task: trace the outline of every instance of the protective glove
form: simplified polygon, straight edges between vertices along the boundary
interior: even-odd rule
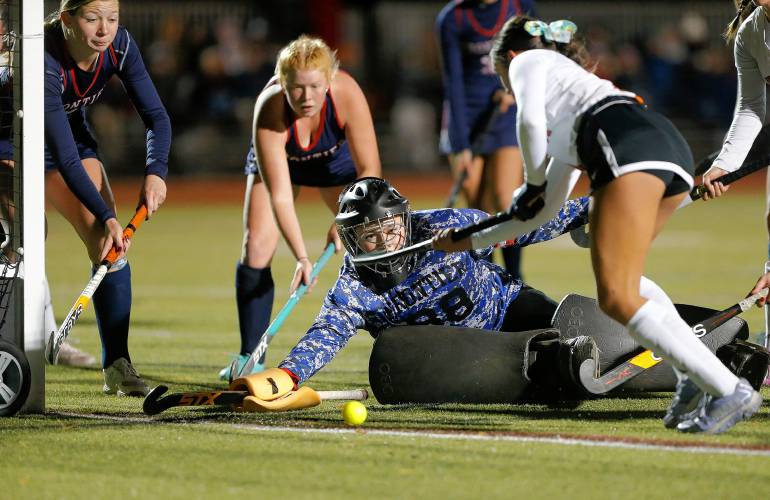
[[[517,189],[515,193],[510,207],[508,212],[516,218],[520,220],[528,220],[534,217],[545,206],[545,193],[547,182],[545,182],[541,185],[536,185],[528,183]]]
[[[258,399],[264,401],[271,401],[282,397],[296,389],[296,385],[295,380],[290,371],[279,368],[271,368],[262,372],[252,374],[235,379],[230,385],[230,390],[241,391],[245,390]]]

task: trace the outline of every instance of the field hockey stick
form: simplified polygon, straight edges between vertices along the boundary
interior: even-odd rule
[[[466,180],[468,176],[468,169],[463,169],[460,173],[458,177],[454,182],[450,192],[448,196],[444,206],[447,208],[453,208],[456,203],[460,193],[463,184]]]
[[[485,116],[480,126],[475,127],[475,129],[471,134],[471,144],[470,149],[473,156],[477,156],[482,149],[497,119],[501,113],[498,105],[493,102],[493,107],[489,110],[485,112]],[[469,174],[468,169],[463,169],[454,183],[444,206],[448,208],[453,208],[460,194],[463,185]]]
[[[174,393],[163,396],[168,390],[168,386],[160,385],[150,391],[143,401],[143,412],[148,415],[156,415],[170,408],[184,406],[238,406],[242,404],[245,397],[250,395],[247,391],[203,391]],[[365,389],[344,391],[315,391],[320,400],[366,400],[369,392]],[[290,403],[286,398],[296,398],[299,391],[294,391],[281,399],[280,404]],[[305,404],[305,403],[293,401],[294,404]]]
[[[604,394],[616,388],[661,362],[662,358],[655,356],[651,350],[646,350],[629,359],[602,375],[597,377],[597,360],[589,358],[583,361],[579,368],[579,379],[586,390],[593,394]],[[703,321],[692,326],[693,333],[700,338],[705,336],[735,316],[751,308],[759,300],[768,295],[768,287],[722,311],[717,312]]]
[[[268,345],[272,340],[285,320],[296,305],[302,296],[304,296],[308,288],[306,284],[302,283],[291,295],[288,300],[265,331],[259,343],[241,369],[238,371],[238,359],[234,360],[230,366],[229,381],[241,376],[250,374],[255,366],[266,351]],[[316,279],[320,272],[334,253],[335,248],[334,243],[329,243],[322,254],[313,266],[310,276],[311,283]]]
[[[742,164],[742,166],[736,170],[716,179],[715,182],[719,182],[726,186],[748,175],[765,168],[770,164],[770,156],[765,156],[765,157]],[[704,184],[702,184],[692,189],[689,196],[691,202],[701,198],[708,191]],[[680,207],[685,206],[685,202]]]
[[[768,166],[770,163],[770,157],[767,157],[749,162],[745,162],[740,168],[717,179],[721,183],[726,186]],[[570,231],[570,236],[576,245],[583,248],[588,248],[590,245],[590,238],[587,225],[582,227],[576,228]],[[693,188],[688,195],[681,203],[678,208],[682,208],[701,198],[707,191],[706,186],[702,184]],[[701,161],[696,169],[696,173],[699,169],[705,173],[703,166],[707,164],[710,165],[716,155],[712,154]]]
[[[432,249],[432,238],[406,247],[401,249],[389,252],[385,251],[381,252],[373,252],[360,256],[351,256],[351,260],[353,264],[369,264],[392,259],[400,256],[417,252],[423,250],[428,250]],[[514,244],[517,239],[512,239],[499,242],[490,248],[502,248]],[[469,227],[473,227],[475,232],[482,229],[475,229],[480,226],[483,228],[491,226],[500,222],[499,218],[496,222],[492,223],[488,226],[475,225],[467,227],[453,233],[453,240],[455,234],[460,231],[464,231]],[[493,216],[482,221],[484,222],[494,218]]]
[[[351,257],[352,264],[370,264],[388,260],[404,255],[426,250],[432,249],[433,239],[428,239],[394,251],[377,251]],[[508,212],[500,212],[498,214],[460,228],[453,228],[451,235],[452,241],[456,241],[466,238],[475,233],[510,220],[515,217]],[[521,234],[515,238],[504,240],[490,246],[491,249],[504,248],[515,244]]]
[[[66,339],[85,308],[89,303],[93,295],[108,271],[116,261],[118,254],[117,249],[113,246],[100,264],[83,291],[73,305],[58,330],[50,333],[46,348],[46,360],[53,365],[57,364],[60,346]],[[122,235],[124,241],[131,239],[134,233],[141,225],[147,217],[147,207],[142,204],[124,230]]]

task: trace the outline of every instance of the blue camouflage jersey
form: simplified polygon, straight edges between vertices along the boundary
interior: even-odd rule
[[[107,50],[99,54],[93,69],[89,72],[79,68],[68,52],[60,26],[55,25],[46,29],[44,65],[45,71],[44,90],[46,170],[58,169],[69,188],[90,212],[103,222],[116,215],[104,201],[83,167],[80,159],[98,158],[97,144],[86,120],[85,109],[99,99],[108,81],[115,75],[119,78],[146,127],[146,154],[145,175],[153,174],[165,179],[167,173],[171,136],[170,120],[145,67],[137,45],[126,29],[119,27],[114,40]]]
[[[483,250],[449,253],[430,249],[421,255],[406,280],[379,295],[361,282],[348,253],[345,258],[335,285],[327,295],[321,309],[312,326],[279,366],[294,372],[302,383],[332,360],[338,351],[343,348],[358,329],[364,329],[374,337],[384,330],[395,326],[433,324],[494,330],[500,330],[509,305],[516,299],[523,283],[484,258],[492,252],[492,247]],[[488,217],[486,213],[471,209],[440,209],[412,212],[413,241],[421,241],[431,238],[435,232],[445,228],[462,227]],[[588,198],[580,198],[567,202],[553,219],[536,230],[521,236],[509,244],[523,246],[552,239],[574,228],[586,224],[588,219]]]

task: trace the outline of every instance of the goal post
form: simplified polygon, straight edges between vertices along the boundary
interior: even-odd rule
[[[22,345],[29,361],[32,376],[30,393],[21,412],[34,413],[44,412],[45,406],[45,370],[44,361],[45,333],[43,329],[45,265],[44,242],[44,116],[43,112],[44,90],[44,41],[43,36],[44,0],[12,0],[9,7],[18,11],[18,21],[15,48],[18,59],[18,78],[14,78],[14,132],[15,158],[16,162],[15,175],[20,186],[21,204],[20,231],[24,266],[22,303],[21,310]]]

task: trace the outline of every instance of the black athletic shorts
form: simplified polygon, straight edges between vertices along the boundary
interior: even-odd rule
[[[682,135],[668,119],[631,98],[623,96],[609,96],[591,107],[582,115],[577,131],[577,151],[582,164],[589,176],[592,190],[598,189],[625,173],[643,171],[661,178],[666,186],[665,197],[688,191],[693,187],[694,162],[691,150]]]
[[[509,332],[516,331],[524,331],[549,328],[552,326],[552,320],[558,305],[556,302],[542,292],[523,284],[516,299],[511,302],[506,310],[504,319],[500,330]]]

